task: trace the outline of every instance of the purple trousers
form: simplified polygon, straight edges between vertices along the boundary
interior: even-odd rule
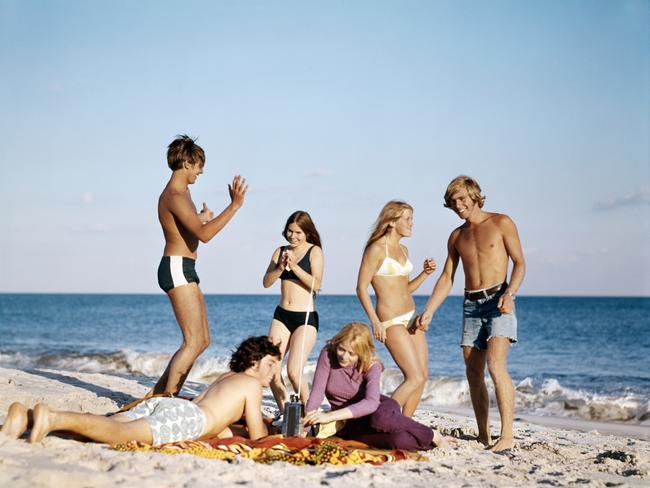
[[[381,395],[380,400],[380,405],[374,413],[363,417],[348,420],[343,431],[337,434],[344,439],[360,441],[372,447],[384,449],[427,450],[433,448],[433,430],[429,427],[403,415],[400,406],[396,401],[389,397]]]

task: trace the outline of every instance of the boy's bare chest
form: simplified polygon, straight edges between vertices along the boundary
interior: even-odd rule
[[[482,254],[502,251],[504,247],[502,234],[496,226],[485,223],[483,225],[462,229],[456,242],[456,247],[460,255],[473,254],[477,253]]]
[[[190,192],[180,192],[165,190],[161,195],[159,199],[159,206],[158,204],[159,211],[171,211],[174,206],[173,200],[182,202],[181,206],[191,208],[195,212],[197,211],[194,203],[191,198]]]

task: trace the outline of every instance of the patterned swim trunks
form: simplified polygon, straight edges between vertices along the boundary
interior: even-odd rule
[[[200,437],[205,427],[205,415],[201,408],[191,401],[177,398],[155,397],[146,400],[123,414],[133,421],[143,418],[149,423],[153,436],[152,446],[185,440],[194,440]]]

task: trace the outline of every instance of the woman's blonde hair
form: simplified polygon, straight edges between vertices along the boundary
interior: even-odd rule
[[[405,202],[396,200],[392,200],[385,204],[373,226],[373,230],[363,250],[365,250],[372,244],[378,240],[386,234],[391,224],[396,222],[406,210],[414,211],[413,210],[412,206]]]
[[[374,342],[370,334],[369,327],[363,323],[357,322],[352,322],[347,324],[333,337],[327,341],[326,346],[330,352],[335,353],[338,346],[346,341],[358,357],[357,366],[357,370],[362,374],[366,373],[370,367],[377,359],[374,355],[375,347]]]
[[[471,200],[477,204],[481,208],[483,207],[486,197],[482,195],[480,185],[472,178],[465,175],[460,175],[452,180],[448,186],[444,198],[444,207],[448,208],[452,208],[452,204],[451,199],[454,194],[463,189],[466,189]]]

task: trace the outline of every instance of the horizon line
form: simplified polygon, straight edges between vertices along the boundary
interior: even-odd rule
[[[166,293],[152,292],[82,292],[66,291],[60,292],[26,291],[0,291],[0,296],[5,295],[86,295],[109,296],[166,296]],[[564,295],[544,294],[519,294],[516,298],[650,298],[650,295],[606,295],[598,294],[580,295],[568,294]],[[280,293],[209,293],[203,292],[203,296],[260,296],[279,297]],[[318,296],[339,297],[356,297],[356,294],[336,293],[325,293]],[[431,296],[430,294],[413,294],[412,297],[425,298]],[[464,295],[458,294],[449,294],[448,297],[461,297]],[[375,295],[371,293],[370,296],[374,297]]]

